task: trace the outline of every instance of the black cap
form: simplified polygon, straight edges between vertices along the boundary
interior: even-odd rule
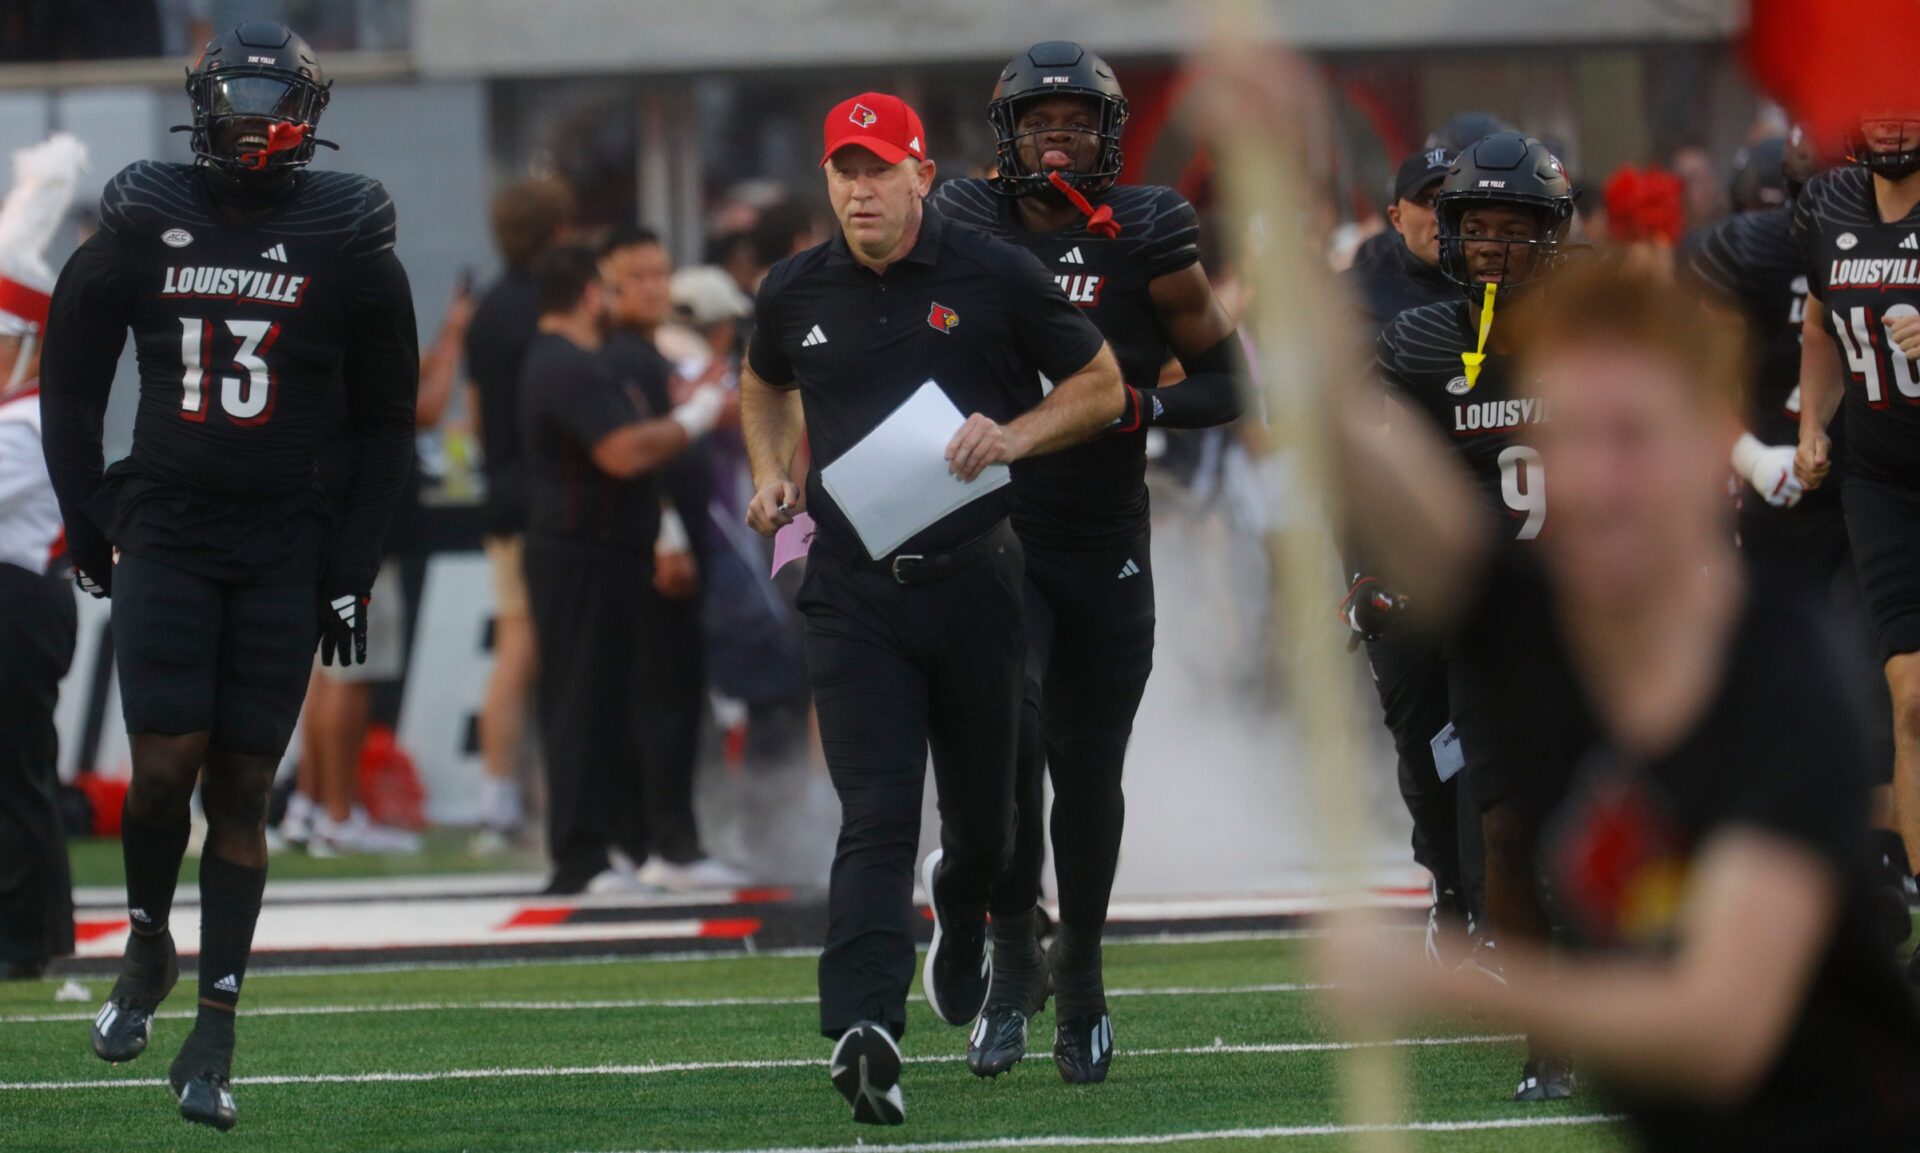
[[[1424,189],[1443,180],[1454,161],[1454,156],[1444,148],[1435,147],[1411,154],[1404,160],[1395,177],[1392,188],[1394,201],[1415,199]]]

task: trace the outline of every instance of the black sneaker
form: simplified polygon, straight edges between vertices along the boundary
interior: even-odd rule
[[[1113,1033],[1110,1015],[1101,1015],[1076,1021],[1062,1020],[1057,1024],[1053,1054],[1062,1079],[1069,1084],[1094,1084],[1104,1082],[1110,1069],[1113,1052]]]
[[[959,923],[948,916],[935,896],[937,875],[944,852],[935,849],[922,865],[922,881],[933,914],[934,928],[924,965],[923,984],[924,995],[938,1018],[951,1025],[966,1026],[978,1016],[986,999],[992,976],[992,961],[986,938],[986,920],[984,908],[975,918]]]
[[[130,936],[122,972],[105,1003],[94,1019],[91,1032],[92,1050],[103,1060],[116,1064],[133,1060],[145,1052],[151,1037],[151,1021],[154,1013],[176,985],[179,975],[178,957],[169,931],[163,929],[156,937]]]
[[[1571,1099],[1576,1087],[1575,1075],[1570,1061],[1562,1057],[1536,1057],[1528,1060],[1523,1068],[1523,1076],[1513,1095],[1513,1100],[1520,1102],[1538,1102]]]
[[[1005,966],[996,966],[986,1004],[970,1037],[967,1054],[968,1067],[977,1077],[992,1078],[1010,1070],[1027,1055],[1029,1020],[1044,1008],[1050,992],[1050,969],[1046,952],[1040,951],[1038,966],[1020,973]]]
[[[232,1129],[237,1121],[237,1113],[230,1085],[233,1046],[230,1032],[222,1038],[197,1027],[190,1035],[170,1068],[169,1080],[184,1120],[224,1131]]]
[[[900,1051],[888,1031],[879,1024],[864,1021],[854,1024],[836,1043],[830,1061],[830,1075],[833,1084],[852,1108],[854,1120],[862,1124],[897,1125],[904,1123],[905,1113],[903,1095],[899,1084],[902,1062]]]

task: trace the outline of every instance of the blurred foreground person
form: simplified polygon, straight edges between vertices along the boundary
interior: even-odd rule
[[[1875,933],[1867,850],[1867,770],[1859,714],[1839,687],[1826,638],[1792,586],[1742,562],[1727,521],[1724,461],[1740,431],[1742,375],[1735,336],[1703,321],[1683,293],[1645,274],[1597,266],[1565,274],[1526,316],[1521,376],[1554,416],[1535,436],[1554,473],[1555,529],[1529,554],[1501,548],[1478,515],[1468,482],[1431,440],[1386,442],[1353,419],[1345,422],[1343,475],[1351,520],[1443,625],[1505,656],[1501,691],[1526,704],[1531,723],[1589,733],[1579,777],[1542,838],[1542,883],[1585,957],[1549,959],[1537,943],[1503,942],[1505,983],[1424,967],[1373,941],[1340,935],[1329,946],[1346,1009],[1363,1017],[1460,1008],[1513,1025],[1573,1053],[1617,1095],[1650,1150],[1909,1150],[1920,1140],[1920,1013]],[[1488,612],[1529,605],[1541,627],[1486,632]]]
[[[39,391],[40,339],[46,323],[54,277],[44,260],[44,248],[63,220],[87,155],[77,139],[63,134],[13,155],[14,184],[0,210],[0,981],[41,976],[50,960],[74,951],[74,911],[65,833],[58,808],[58,733],[53,719],[61,682],[75,653],[77,618],[58,503],[42,452]]]

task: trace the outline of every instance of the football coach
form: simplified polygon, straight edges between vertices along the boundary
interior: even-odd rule
[[[919,116],[896,96],[867,92],[837,105],[825,118],[823,168],[839,230],[829,241],[777,264],[763,280],[741,385],[743,426],[756,490],[747,515],[753,529],[771,536],[804,507],[817,525],[798,605],[805,618],[807,661],[825,753],[843,818],[831,874],[827,939],[819,970],[822,1031],[837,1042],[831,1064],[834,1083],[861,1122],[896,1124],[904,1119],[898,1046],[914,964],[912,890],[925,766],[930,746],[942,820],[941,848],[924,870],[936,927],[924,975],[928,999],[940,1019],[970,1025],[984,1001],[990,973],[985,924],[988,890],[1011,850],[1013,776],[1024,647],[1022,550],[1007,521],[1015,489],[1001,486],[950,512],[875,561],[820,476],[931,379],[966,418],[945,449],[948,470],[970,483],[987,467],[1061,449],[1099,433],[1120,417],[1124,393],[1118,365],[1100,336],[1031,254],[964,226],[946,223],[926,202],[936,177]],[[803,500],[789,472],[802,436],[808,437],[812,464]]]

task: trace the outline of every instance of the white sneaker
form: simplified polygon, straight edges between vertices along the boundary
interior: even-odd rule
[[[521,832],[517,829],[506,829],[486,826],[475,832],[469,842],[469,852],[476,856],[496,856],[517,850]]]
[[[363,809],[355,808],[346,821],[337,823],[323,815],[314,822],[312,840],[323,842],[337,854],[401,854],[418,853],[422,844],[419,835],[413,832],[373,824]]]
[[[649,885],[675,892],[707,891],[719,889],[738,889],[751,885],[754,879],[738,868],[716,858],[708,857],[685,863],[671,863],[656,856],[650,858],[637,872],[638,879]]]
[[[599,895],[622,894],[628,895],[649,893],[659,891],[642,881],[633,873],[610,867],[590,879],[584,891],[587,895]]]
[[[317,811],[312,801],[303,793],[296,791],[289,796],[287,806],[277,830],[289,845],[304,847],[308,840]]]

